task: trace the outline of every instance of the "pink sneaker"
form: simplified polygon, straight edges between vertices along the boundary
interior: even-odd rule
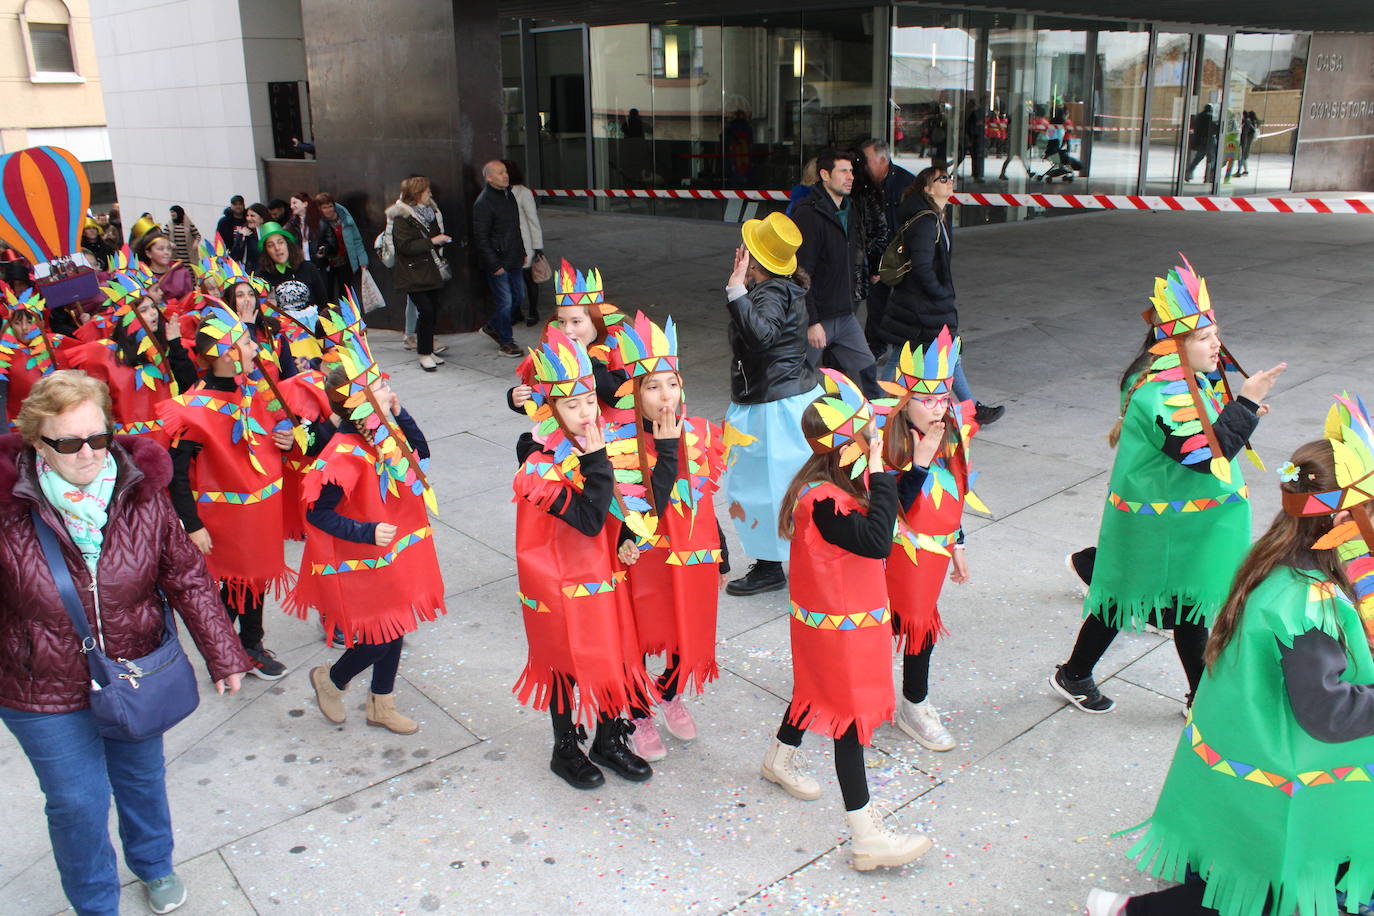
[[[634,730],[631,736],[634,753],[647,762],[654,762],[662,760],[667,756],[667,752],[659,734],[653,716],[645,718],[633,720]]]
[[[661,701],[660,706],[663,713],[667,730],[676,738],[683,741],[693,740],[697,735],[697,728],[691,713],[686,707],[680,694],[671,700]]]

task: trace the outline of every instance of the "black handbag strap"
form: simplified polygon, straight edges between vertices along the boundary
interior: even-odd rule
[[[41,516],[36,506],[31,506],[31,515],[42,550],[50,572],[73,626],[81,640],[81,651],[85,654],[93,677],[98,673],[89,653],[93,649],[99,649],[91,632],[84,607],[76,591],[76,586],[63,556],[54,531]]]

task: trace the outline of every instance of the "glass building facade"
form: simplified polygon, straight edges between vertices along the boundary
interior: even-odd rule
[[[1278,34],[897,4],[867,8],[597,25],[510,21],[502,39],[508,155],[525,166],[530,186],[548,188],[790,189],[800,181],[808,161],[824,148],[856,149],[866,136],[886,139],[895,161],[913,171],[932,163],[948,163],[963,190],[1138,194],[1237,195],[1282,193],[1290,188],[1309,37],[1303,34]],[[741,201],[602,199],[558,202],[563,206],[731,220],[748,218],[779,205]],[[1071,184],[1046,181],[1045,132],[1062,119],[1081,170]],[[966,223],[1046,216],[1036,208],[966,208],[960,217]]]

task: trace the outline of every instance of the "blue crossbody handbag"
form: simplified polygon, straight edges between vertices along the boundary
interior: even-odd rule
[[[33,506],[31,515],[50,572],[77,634],[91,674],[90,708],[99,733],[104,738],[125,741],[140,741],[160,735],[188,716],[197,708],[199,699],[195,673],[178,639],[173,615],[166,598],[162,596],[164,631],[161,643],[152,653],[137,659],[110,659],[93,637],[83,606],[53,530]]]

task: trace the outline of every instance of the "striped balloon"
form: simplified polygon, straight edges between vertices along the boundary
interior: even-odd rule
[[[0,156],[0,238],[34,264],[78,252],[83,221],[89,207],[90,193],[88,180],[80,161],[70,152],[62,148],[39,146]]]

